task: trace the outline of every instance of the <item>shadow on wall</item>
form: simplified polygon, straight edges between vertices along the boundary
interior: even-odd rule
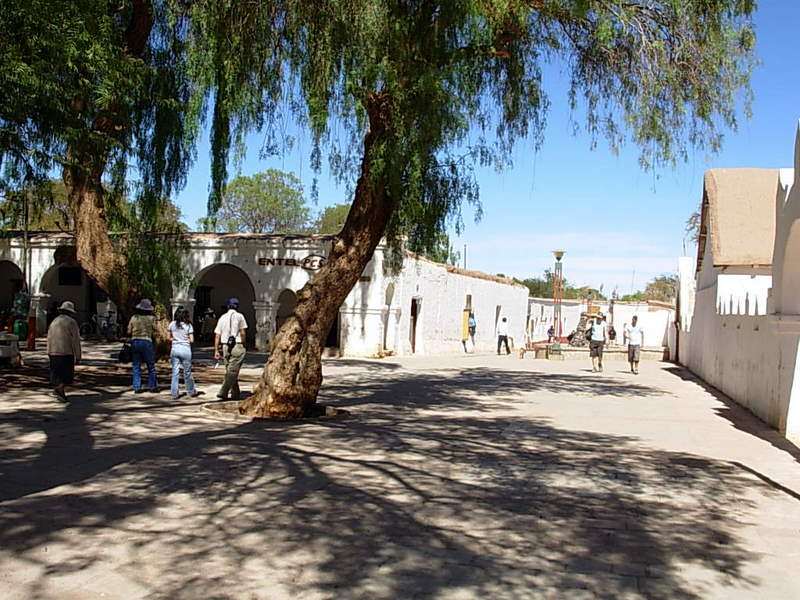
[[[703,598],[705,592],[685,582],[683,568],[706,568],[739,587],[755,584],[742,574],[744,564],[759,559],[746,550],[737,536],[740,514],[754,483],[734,467],[720,461],[642,447],[629,437],[560,429],[541,419],[483,415],[491,404],[511,407],[532,389],[568,391],[577,394],[662,394],[648,386],[486,370],[453,372],[451,376],[415,376],[386,370],[380,381],[358,372],[324,388],[322,400],[355,409],[348,420],[290,423],[256,422],[241,424],[198,422],[193,432],[170,435],[160,419],[132,428],[124,406],[116,409],[115,398],[78,397],[61,411],[22,411],[6,416],[4,426],[18,435],[45,433],[42,447],[7,450],[2,454],[3,485],[0,531],[5,555],[25,556],[28,573],[39,574],[31,589],[39,589],[48,579],[113,564],[154,597],[201,597],[256,596],[265,593],[332,598],[430,598],[447,593],[495,599],[594,593],[608,598],[641,593],[660,598]],[[113,426],[112,444],[94,445],[92,429]],[[58,545],[60,561],[50,562],[41,547]],[[125,550],[108,557],[111,539]],[[186,411],[172,418],[185,427]]]
[[[766,423],[718,389],[709,384],[684,367],[676,366],[665,369],[684,380],[691,381],[701,387],[725,406],[715,409],[716,413],[730,422],[734,427],[768,442],[775,447],[791,455],[796,461],[800,462],[800,448],[781,435],[777,430]]]

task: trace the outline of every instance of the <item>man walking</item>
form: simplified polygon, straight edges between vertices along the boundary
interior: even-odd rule
[[[214,357],[216,361],[224,356],[225,372],[225,377],[217,398],[227,399],[230,391],[232,400],[239,400],[240,392],[238,381],[238,376],[246,354],[244,344],[247,325],[245,317],[238,310],[240,301],[236,298],[230,298],[227,303],[228,311],[220,316],[214,331],[215,335]]]
[[[62,401],[67,401],[65,386],[73,383],[75,365],[81,361],[81,347],[79,329],[78,325],[74,317],[76,313],[74,305],[71,301],[64,301],[58,309],[59,314],[50,324],[47,335],[47,352],[49,359],[50,381],[54,389],[53,395]]]
[[[497,354],[500,355],[501,345],[505,343],[506,355],[510,354],[510,351],[508,341],[508,325],[507,318],[503,317],[497,326],[497,333],[498,337],[497,348]]]
[[[643,331],[638,325],[638,316],[633,316],[631,326],[627,328],[625,332],[628,342],[628,359],[632,374],[639,374],[639,365],[641,345],[643,340]]]
[[[593,320],[588,332],[589,348],[593,372],[603,372],[603,351],[605,343],[607,339],[607,328],[603,315],[599,313]]]

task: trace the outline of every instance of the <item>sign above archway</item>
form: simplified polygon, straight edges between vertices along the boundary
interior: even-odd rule
[[[313,254],[301,259],[281,257],[259,257],[258,264],[262,266],[297,267],[312,271],[320,269],[326,262],[326,257],[319,255]]]

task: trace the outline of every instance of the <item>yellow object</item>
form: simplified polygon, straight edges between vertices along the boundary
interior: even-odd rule
[[[468,321],[470,314],[470,309],[463,309],[462,314],[462,334],[461,338],[463,342],[470,338],[469,337],[469,332]]]

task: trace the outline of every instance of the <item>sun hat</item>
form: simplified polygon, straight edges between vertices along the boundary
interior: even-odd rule
[[[75,314],[76,312],[73,302],[69,301],[65,301],[59,306],[58,310],[61,311],[66,311]]]
[[[154,307],[152,303],[149,299],[143,299],[134,307],[139,310],[150,312],[154,311]]]

